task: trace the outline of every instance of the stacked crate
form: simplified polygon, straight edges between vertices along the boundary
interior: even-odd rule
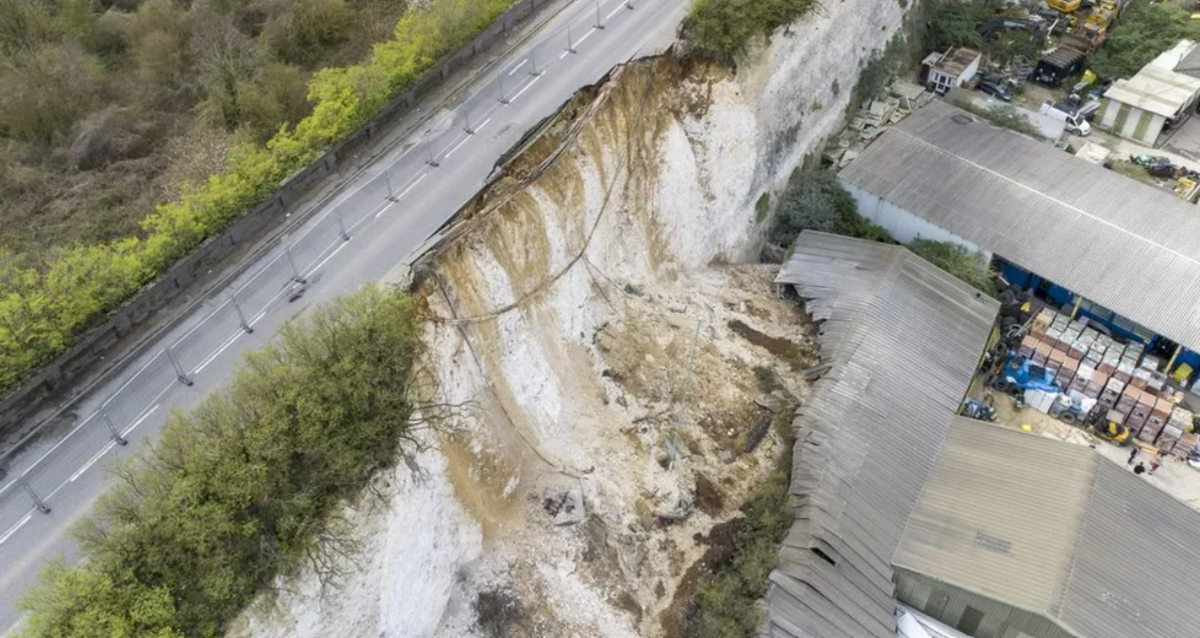
[[[1137,400],[1129,414],[1125,424],[1135,436],[1140,433],[1141,430],[1147,422],[1156,405],[1157,397],[1149,392],[1140,389],[1135,386],[1129,385],[1126,389],[1132,389],[1138,396]]]
[[[1187,458],[1196,447],[1197,443],[1200,442],[1200,434],[1194,432],[1186,432],[1173,447],[1170,453],[1178,457]]]
[[[1166,424],[1158,435],[1157,441],[1149,440],[1145,437],[1139,436],[1143,441],[1156,443],[1161,450],[1171,451],[1184,434],[1192,430],[1192,413],[1186,409],[1175,407],[1172,411],[1171,415]]]
[[[1114,409],[1123,395],[1124,385],[1118,380],[1114,378],[1108,377],[1106,384],[1097,397],[1099,403],[1109,410]],[[1127,414],[1127,410],[1122,412]]]
[[[1156,398],[1155,404],[1152,409],[1143,427],[1152,429],[1155,436],[1161,431],[1170,417],[1174,404],[1168,399],[1160,396]],[[1140,435],[1140,431],[1136,434]]]
[[[1124,418],[1118,421],[1120,423],[1125,423],[1136,407],[1141,395],[1141,391],[1133,386],[1123,384],[1114,376],[1110,381],[1110,387],[1114,388],[1118,384],[1123,386],[1112,410],[1121,414]]]

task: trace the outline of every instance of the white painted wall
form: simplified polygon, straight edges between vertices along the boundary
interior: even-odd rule
[[[970,251],[979,254],[985,261],[990,261],[992,254],[973,243],[946,230],[937,225],[844,180],[839,179],[842,185],[856,201],[858,213],[865,218],[883,227],[894,239],[905,244],[917,239],[924,239],[958,244]]]
[[[1122,103],[1115,100],[1107,100],[1107,108],[1103,107],[1097,114],[1095,121],[1103,128],[1118,136],[1153,146],[1158,139],[1166,120],[1164,116],[1153,114],[1144,134],[1141,138],[1135,137],[1136,129],[1143,113],[1142,109],[1131,107],[1126,120],[1121,130],[1113,130]]]

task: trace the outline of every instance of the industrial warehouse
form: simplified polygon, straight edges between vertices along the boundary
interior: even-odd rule
[[[1173,371],[1186,363],[1184,384],[1200,365],[1200,306],[1200,218],[1194,205],[1016,133],[982,122],[950,104],[933,102],[881,136],[838,175],[857,203],[860,214],[885,228],[896,239],[905,243],[917,238],[952,241],[991,257],[1008,282],[1034,290],[1046,301],[1122,340],[1143,343],[1147,352],[1157,353]]]
[[[792,426],[797,435],[790,492],[795,518],[770,581],[767,636],[807,638],[893,637],[912,614],[978,638],[1172,638],[1194,635],[1200,624],[1200,608],[1185,601],[1200,585],[1200,515],[1094,450],[960,417],[957,412],[993,330],[999,304],[901,247],[805,231],[776,281],[795,290],[821,328],[821,360],[830,366]]]

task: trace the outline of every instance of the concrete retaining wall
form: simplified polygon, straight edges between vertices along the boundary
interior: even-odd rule
[[[110,315],[105,323],[92,331],[22,387],[0,400],[0,435],[13,430],[23,421],[75,398],[84,389],[76,387],[86,381],[87,372],[95,373],[98,366],[109,366],[100,375],[108,374],[119,362],[112,359],[121,354],[122,337],[153,317],[170,302],[189,289],[198,274],[217,267],[236,247],[257,242],[280,225],[314,186],[387,131],[390,125],[432,89],[473,61],[476,56],[554,0],[521,0],[471,42],[443,59],[406,92],[387,103],[376,116],[313,162],[283,182],[279,190],[232,224],[221,234],[208,239],[189,255],[178,262],[166,273]],[[289,221],[300,222],[295,216]]]

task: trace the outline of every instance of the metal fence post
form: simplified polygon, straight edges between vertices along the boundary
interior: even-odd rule
[[[602,21],[600,0],[595,0],[595,4],[596,14],[597,20],[594,26],[597,30],[602,30],[606,28]]]
[[[504,86],[503,79],[502,75],[496,77],[497,78],[499,93],[499,104],[506,105],[510,104],[510,100],[506,97]]]
[[[469,110],[466,109],[464,104],[463,116],[464,120],[464,132],[470,135],[475,135],[475,131],[471,124],[469,113]]]
[[[247,333],[252,333],[253,329],[247,320],[240,305],[237,300],[235,294],[231,294],[230,298],[233,306],[239,319],[240,327]]]
[[[348,232],[345,225],[344,220],[339,208],[337,209],[336,214],[340,232],[340,235],[343,241],[349,241],[351,237]]]
[[[530,75],[534,77],[542,75],[542,72],[538,70],[537,66],[536,55],[536,48],[530,51],[529,60],[530,60],[531,68]]]
[[[193,386],[193,381],[184,371],[172,349],[169,345],[165,350],[172,365],[177,375],[177,379],[186,386]]]
[[[571,54],[576,54],[577,52],[576,48],[573,45],[573,41],[571,29],[570,24],[568,24],[566,29],[567,41],[567,47],[566,51]]]
[[[105,410],[101,410],[101,415],[102,419],[105,423],[110,431],[113,440],[119,445],[124,446],[128,444],[128,441],[120,433]]]
[[[34,502],[37,509],[44,514],[49,514],[51,510],[38,496],[32,487],[24,477],[18,479],[22,486]]]
[[[291,251],[291,246],[287,246],[285,249],[285,253],[293,274],[292,279],[294,281],[302,284],[307,282],[305,280],[301,275],[296,266]]]

